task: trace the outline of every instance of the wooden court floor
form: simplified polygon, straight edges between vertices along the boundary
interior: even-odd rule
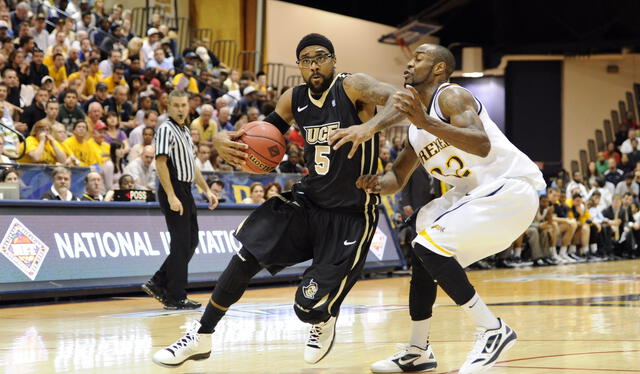
[[[405,342],[408,336],[408,277],[360,281],[346,299],[339,319],[335,346],[330,355],[315,366],[305,364],[301,357],[308,327],[297,320],[290,305],[295,288],[289,287],[250,290],[228,314],[216,331],[212,356],[208,360],[188,363],[177,369],[160,368],[151,362],[152,353],[177,339],[182,334],[178,327],[191,318],[199,318],[200,312],[164,312],[154,300],[147,297],[116,298],[100,301],[1,308],[0,313],[0,373],[192,373],[295,373],[308,374],[341,373],[368,373],[370,363],[396,352],[395,344]],[[519,341],[489,373],[529,374],[538,373],[640,373],[640,261],[614,262],[512,270],[514,269],[469,272],[472,282],[497,315],[503,317],[518,333]],[[439,364],[434,373],[455,373],[473,344],[473,327],[464,314],[439,290],[430,339]],[[191,297],[205,303],[210,295],[203,293]]]

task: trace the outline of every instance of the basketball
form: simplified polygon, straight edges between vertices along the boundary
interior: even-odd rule
[[[243,128],[246,133],[238,140],[250,146],[247,150],[248,156],[244,169],[250,173],[259,174],[263,174],[271,172],[281,161],[285,152],[285,140],[283,136],[277,128],[271,124],[263,121],[256,121],[247,124]]]

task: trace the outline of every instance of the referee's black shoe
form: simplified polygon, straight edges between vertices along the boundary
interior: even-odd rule
[[[150,296],[154,298],[164,304],[166,303],[166,297],[165,290],[154,282],[154,281],[150,279],[146,283],[141,286],[142,290]]]
[[[186,298],[179,301],[165,301],[164,304],[164,309],[169,310],[176,310],[193,309],[197,309],[201,307],[201,303]]]

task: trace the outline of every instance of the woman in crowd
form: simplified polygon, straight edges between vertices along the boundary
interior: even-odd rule
[[[3,170],[0,174],[0,183],[12,183],[19,184],[20,182],[19,175],[17,170],[13,168],[8,168]]]
[[[143,44],[143,40],[138,37],[133,37],[128,43],[125,59],[131,60],[132,58],[137,57],[140,59],[141,66],[146,66],[146,62],[144,58],[144,54],[140,52]]]
[[[35,124],[22,146],[26,148],[24,155],[18,161],[19,163],[38,164],[48,164],[52,165],[59,164],[65,164],[67,158],[65,153],[62,148],[61,144],[52,137],[48,122],[41,120]]]
[[[242,204],[261,204],[265,202],[264,195],[264,189],[263,185],[259,182],[255,182],[250,185],[250,195],[246,198],[242,200]]]
[[[105,141],[110,144],[116,140],[120,141],[124,147],[124,153],[127,154],[130,149],[126,133],[122,130],[120,128],[117,115],[115,112],[109,112],[106,117],[106,122],[107,128],[105,136]]]
[[[272,182],[266,185],[265,189],[266,199],[269,199],[274,196],[280,195],[282,189],[279,183],[275,182]]]
[[[210,157],[210,161],[214,169],[214,170],[219,171],[231,172],[234,170],[232,166],[226,164],[215,148],[212,148],[211,151]]]
[[[112,140],[110,147],[110,158],[102,166],[101,171],[106,191],[117,188],[118,184],[116,183],[122,175],[125,165],[125,155],[123,143],[118,140]]]

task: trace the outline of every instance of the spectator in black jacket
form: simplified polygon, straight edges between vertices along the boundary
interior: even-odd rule
[[[604,176],[607,181],[611,183],[615,186],[621,181],[623,180],[624,174],[623,170],[618,169],[616,161],[613,157],[608,159],[608,165],[609,167],[607,171],[605,171]]]
[[[49,92],[45,89],[39,88],[33,101],[31,105],[26,108],[23,113],[21,118],[22,122],[26,123],[30,132],[34,124],[38,121],[46,117],[46,113],[45,108],[47,103],[49,99]]]
[[[25,82],[33,85],[40,86],[44,77],[49,75],[49,70],[47,66],[43,64],[44,55],[44,51],[38,49],[34,49],[29,71],[29,82]]]

